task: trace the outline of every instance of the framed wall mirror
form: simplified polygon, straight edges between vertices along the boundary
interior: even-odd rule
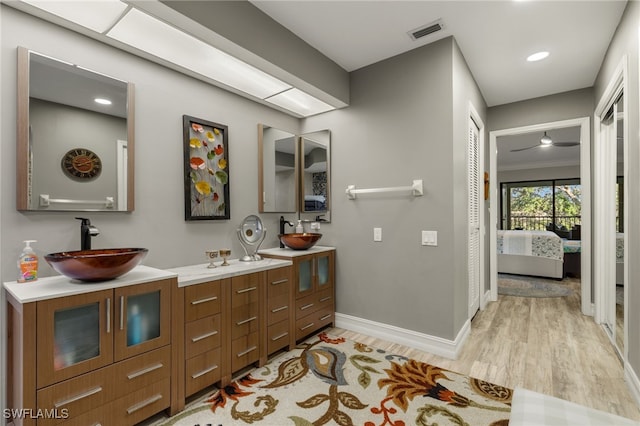
[[[19,47],[18,59],[17,182],[17,211],[134,211],[134,85],[79,66]]]
[[[328,213],[330,209],[330,130],[324,130],[305,134],[300,136],[301,192],[300,211],[303,213]]]
[[[259,123],[258,128],[259,162],[259,212],[276,212],[285,213],[297,211],[298,199],[298,171],[296,164],[298,146],[296,134]]]

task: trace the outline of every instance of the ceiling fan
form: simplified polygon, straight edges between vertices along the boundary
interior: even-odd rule
[[[512,149],[511,152],[516,152],[523,151],[535,148],[551,146],[558,147],[569,147],[576,146],[580,144],[580,142],[555,142],[548,136],[546,130],[543,136],[540,140],[540,143],[536,145],[524,148],[516,149]]]

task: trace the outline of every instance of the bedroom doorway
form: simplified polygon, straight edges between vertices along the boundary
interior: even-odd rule
[[[582,118],[544,123],[490,132],[489,157],[489,181],[491,185],[489,196],[489,245],[490,259],[489,263],[490,273],[490,285],[489,298],[494,301],[498,299],[498,230],[501,226],[503,212],[498,175],[498,150],[522,151],[532,158],[539,152],[556,152],[546,164],[539,162],[538,166],[542,172],[545,167],[559,166],[558,159],[565,148],[563,139],[556,137],[561,131],[573,128],[580,145],[571,149],[579,151],[579,176],[580,180],[582,205],[580,234],[580,257],[585,260],[581,262],[579,267],[581,282],[580,296],[582,313],[586,315],[593,315],[591,299],[591,270],[590,266],[591,252],[591,206],[590,133],[590,120],[587,116]],[[521,142],[522,146],[516,149],[500,145],[499,141],[504,141],[505,137],[522,138],[528,137],[537,139],[535,143],[529,143]],[[547,136],[546,132],[553,135],[558,147],[553,147],[551,151],[537,144],[545,144],[540,140]],[[532,178],[520,180],[536,180]]]

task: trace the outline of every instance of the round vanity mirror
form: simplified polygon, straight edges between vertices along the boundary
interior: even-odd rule
[[[255,215],[249,215],[242,221],[240,226],[237,230],[238,237],[245,251],[245,255],[239,260],[244,261],[254,261],[263,259],[257,253],[259,247],[266,235],[266,230],[263,226],[261,219]]]

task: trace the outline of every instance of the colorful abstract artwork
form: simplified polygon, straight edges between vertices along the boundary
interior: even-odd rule
[[[224,125],[184,115],[183,120],[185,211],[185,220],[226,220],[230,219],[229,179],[228,127]]]

